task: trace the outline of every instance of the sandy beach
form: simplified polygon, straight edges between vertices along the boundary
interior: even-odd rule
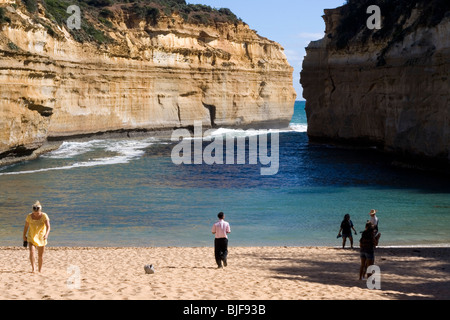
[[[376,252],[376,263],[381,269],[381,290],[368,290],[366,281],[358,281],[359,249],[345,249],[326,247],[229,247],[229,266],[218,270],[214,261],[213,248],[183,248],[177,247],[159,248],[68,248],[46,247],[44,267],[41,273],[31,273],[27,249],[18,247],[0,247],[0,299],[5,300],[142,300],[216,300],[220,293],[221,300],[359,300],[450,299],[450,248],[378,248]],[[144,266],[148,264],[153,264],[156,272],[152,274],[145,274]]]

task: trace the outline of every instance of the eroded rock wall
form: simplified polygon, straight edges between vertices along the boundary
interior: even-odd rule
[[[338,34],[338,26],[341,18],[341,8],[325,10],[326,33],[323,39],[313,42],[308,46],[301,76],[308,120],[308,133],[311,139],[348,143],[356,145],[374,145],[386,151],[407,156],[450,162],[450,16],[445,18],[436,26],[426,27],[417,22],[423,13],[419,8],[413,9],[410,15],[398,20],[402,25],[403,34],[397,39],[392,36],[374,41],[370,39],[363,42],[361,34],[351,40],[345,48],[337,49],[334,42]]]
[[[296,96],[292,81],[293,68],[288,64],[282,46],[258,35],[245,24],[218,23],[212,26],[188,24],[178,16],[162,17],[155,26],[143,21],[136,21],[132,27],[119,10],[115,11],[114,24],[115,29],[107,34],[113,41],[107,44],[81,43],[74,40],[64,27],[57,26],[58,36],[50,35],[44,25],[33,22],[21,7],[4,6],[9,12],[12,22],[1,26],[0,39],[0,153],[3,157],[16,153],[27,153],[39,147],[48,139],[121,130],[154,130],[192,126],[195,120],[202,120],[205,126],[259,126],[284,127],[288,125],[293,113],[293,107]],[[42,14],[40,18],[49,25],[56,26]]]

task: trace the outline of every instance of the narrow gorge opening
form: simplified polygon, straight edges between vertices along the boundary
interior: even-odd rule
[[[210,105],[203,103],[203,106],[209,111],[211,127],[213,128],[216,127],[216,122],[215,124],[216,118],[216,106],[212,105]]]

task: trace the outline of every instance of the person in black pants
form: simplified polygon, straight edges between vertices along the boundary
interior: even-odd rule
[[[224,220],[225,216],[223,212],[220,212],[218,215],[219,221],[214,224],[212,228],[212,232],[215,236],[214,246],[215,248],[215,258],[218,268],[222,268],[222,261],[225,268],[227,265],[228,243],[228,235],[231,231],[229,223]]]

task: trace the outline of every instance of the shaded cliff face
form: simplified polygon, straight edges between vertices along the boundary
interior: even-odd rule
[[[16,154],[26,154],[44,144],[48,139],[121,130],[151,130],[192,126],[194,121],[202,120],[204,126],[249,126],[270,125],[276,127],[287,126],[292,116],[294,102],[296,97],[292,81],[293,68],[289,65],[280,45],[258,35],[243,22],[216,21],[202,24],[194,23],[174,11],[168,15],[161,13],[142,19],[132,13],[129,4],[115,4],[107,8],[100,23],[86,13],[90,25],[82,29],[78,40],[77,30],[68,30],[64,24],[59,24],[48,13],[44,2],[37,2],[37,9],[31,14],[20,1],[15,5],[0,3],[5,19],[1,22],[0,45],[0,157]]]
[[[366,12],[367,7],[377,2],[353,1],[348,5],[333,10],[325,10],[326,34],[323,39],[311,43],[308,47],[301,77],[308,119],[308,134],[312,139],[378,146],[384,150],[414,158],[435,159],[450,164],[450,24],[449,3],[444,1],[378,1],[381,9],[382,25],[381,30],[369,30],[365,25],[369,16]]]

